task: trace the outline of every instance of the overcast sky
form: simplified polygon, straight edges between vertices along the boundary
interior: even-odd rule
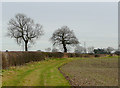
[[[72,30],[73,30],[76,36],[79,40],[80,41],[82,46],[83,46],[83,42],[86,42],[86,46],[89,47],[89,46],[93,46],[96,48],[105,48],[109,46],[116,48],[117,48],[118,42],[117,43],[118,35],[118,10],[118,3],[116,2],[74,2],[76,3],[70,2],[36,2],[32,3],[28,2],[16,2],[18,3],[10,2],[6,2],[2,3],[2,41],[2,50],[8,50],[12,51],[19,50],[23,50],[23,47],[18,46],[14,39],[12,39],[8,37],[6,37],[7,29],[9,20],[14,17],[17,13],[22,13],[33,19],[35,23],[39,23],[39,24],[43,25],[43,29],[45,34],[38,40],[34,46],[29,49],[30,50],[45,50],[45,48],[52,47],[52,43],[49,40],[49,39],[54,31],[62,26],[66,25]]]

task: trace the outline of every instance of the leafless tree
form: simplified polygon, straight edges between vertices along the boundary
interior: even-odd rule
[[[51,50],[51,48],[46,48],[45,50],[46,52],[50,52]]]
[[[90,53],[94,53],[94,48],[95,47],[91,46],[87,48],[89,54]]]
[[[34,43],[34,40],[38,39],[41,35],[43,35],[42,25],[38,24],[35,24],[33,20],[25,15],[23,14],[17,14],[15,17],[15,18],[10,19],[9,23],[8,26],[9,24],[8,31],[8,36],[10,36],[10,37],[15,39],[19,45],[23,42],[24,42],[25,47],[25,51],[28,51],[28,44]]]
[[[77,53],[81,53],[79,54],[84,53],[85,53],[85,48],[79,45],[76,45],[74,52]]]
[[[51,39],[53,43],[53,45],[62,45],[62,46],[64,50],[64,52],[67,52],[67,45],[69,45],[73,46],[79,43],[79,42],[75,35],[74,34],[73,30],[71,30],[66,26],[64,26],[60,28],[55,31],[52,36]]]
[[[53,52],[57,52],[60,51],[56,48],[53,48],[52,51]]]
[[[110,53],[115,49],[113,47],[109,47],[106,49],[108,53]]]

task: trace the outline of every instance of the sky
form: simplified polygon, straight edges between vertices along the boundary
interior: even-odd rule
[[[109,47],[117,48],[118,46],[118,3],[116,2],[3,2],[2,5],[2,49],[3,51],[7,50],[12,51],[19,51],[23,50],[23,47],[18,45],[17,44],[15,40],[10,38],[6,36],[7,32],[8,24],[9,20],[14,17],[17,13],[22,13],[29,17],[33,19],[35,23],[39,23],[39,24],[43,25],[44,35],[39,39],[36,42],[33,46],[28,49],[32,51],[40,50],[44,51],[45,49],[49,47],[51,48],[53,47],[51,41],[49,40],[52,35],[54,31],[61,27],[66,25],[67,26],[72,30],[73,30],[76,36],[81,44],[79,45],[83,46],[85,41],[86,43],[86,47],[93,46],[96,48],[105,48],[111,46]]]

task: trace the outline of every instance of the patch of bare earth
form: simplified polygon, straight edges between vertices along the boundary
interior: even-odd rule
[[[118,86],[118,59],[116,58],[108,58],[106,59],[82,59],[76,60],[64,65],[63,66],[59,68],[60,72],[64,75],[67,80],[69,80],[70,84],[73,86]]]

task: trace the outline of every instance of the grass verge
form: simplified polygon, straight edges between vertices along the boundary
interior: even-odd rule
[[[70,86],[68,80],[65,79],[63,75],[59,72],[58,67],[60,67],[60,66],[73,60],[76,60],[72,58],[65,58],[61,59],[54,59],[48,60],[37,62],[32,62],[27,64],[23,66],[10,67],[12,68],[5,70],[3,70],[2,85],[3,86]]]

